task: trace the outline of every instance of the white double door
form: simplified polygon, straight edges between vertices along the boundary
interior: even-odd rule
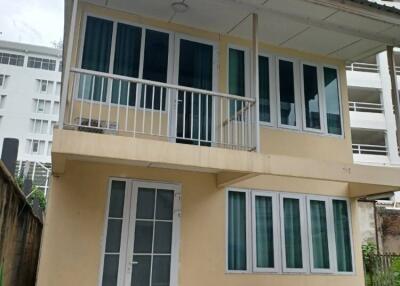
[[[176,286],[179,228],[180,206],[180,189],[177,185],[128,180],[115,178],[110,180],[109,191],[109,200],[106,219],[102,267],[99,286]]]

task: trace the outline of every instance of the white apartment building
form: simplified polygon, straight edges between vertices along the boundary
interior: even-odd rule
[[[59,113],[61,82],[61,64],[62,51],[58,49],[12,42],[0,41],[0,151],[5,137],[19,138],[18,167],[20,172],[26,162],[33,162],[30,173],[35,182],[33,170],[37,166],[48,166],[51,161],[52,133],[53,127],[58,120]]]
[[[389,72],[387,52],[383,52],[373,57],[353,63],[347,67],[347,80],[348,86],[352,137],[354,160],[356,163],[377,165],[400,166],[400,160],[398,144],[396,136],[396,125],[391,92],[391,84]],[[394,52],[396,66],[397,82],[400,83],[400,49],[395,47]]]

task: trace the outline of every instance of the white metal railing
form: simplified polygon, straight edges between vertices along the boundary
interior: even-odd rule
[[[42,190],[46,197],[48,190],[49,192],[50,184],[51,167],[49,164],[45,164],[40,162],[18,161],[18,167],[16,171],[16,177],[23,177],[23,179],[30,179],[32,182],[32,184]]]
[[[380,155],[384,156],[388,155],[388,153],[387,146],[383,145],[379,145],[361,144],[352,144],[352,146],[353,154],[357,154],[362,155],[360,154],[369,155]]]
[[[379,71],[378,65],[377,64],[363,63],[357,62],[355,62],[351,64],[346,66],[346,70],[351,71],[370,72],[374,73],[378,73]]]
[[[70,99],[68,103],[69,110],[65,112],[66,116],[65,125],[74,127],[82,131],[114,134],[128,136],[150,137],[182,143],[228,148],[252,151],[256,149],[256,107],[254,99],[205,90],[128,77],[76,68],[71,68],[71,89],[69,93]]]
[[[359,112],[364,112],[379,113],[383,113],[384,109],[382,104],[378,103],[359,102],[349,101],[349,107],[350,111]]]

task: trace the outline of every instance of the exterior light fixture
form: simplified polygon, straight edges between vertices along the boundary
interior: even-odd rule
[[[185,3],[183,2],[185,1],[180,1],[178,2],[173,2],[171,5],[172,8],[174,12],[178,13],[182,13],[186,12],[189,8],[189,6]]]

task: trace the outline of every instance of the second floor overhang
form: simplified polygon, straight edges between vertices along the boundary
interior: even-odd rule
[[[374,194],[398,191],[400,184],[399,170],[395,168],[360,165],[273,154],[267,154],[201,146],[176,144],[170,142],[128,137],[89,133],[72,130],[59,130],[54,130],[54,137],[52,153],[53,174],[61,177],[66,170],[66,161],[71,160],[95,162],[101,164],[121,164],[155,169],[160,168],[193,172],[212,173],[216,175],[216,185],[221,188],[249,179],[259,176],[275,176],[344,183],[349,184],[349,197],[361,197]]]
[[[139,17],[147,17],[162,22],[171,23],[204,31],[246,39],[252,39],[252,20],[250,16],[255,13],[259,16],[258,27],[259,41],[274,46],[302,51],[350,61],[355,61],[383,50],[388,46],[395,46],[400,44],[400,13],[397,9],[373,3],[367,0],[348,0],[344,1],[326,0],[243,0],[239,1],[227,0],[142,0],[138,1],[122,0],[65,0],[65,48],[68,43],[68,32],[70,27],[74,2],[95,4],[104,9],[110,9],[122,11],[133,14]]]

